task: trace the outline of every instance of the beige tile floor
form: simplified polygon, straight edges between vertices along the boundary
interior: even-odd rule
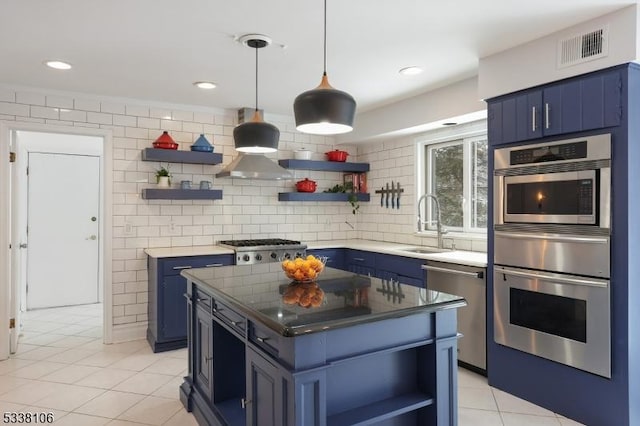
[[[187,369],[187,353],[185,349],[153,354],[145,340],[109,345],[102,345],[102,304],[31,311],[25,315],[23,331],[17,353],[7,360],[0,362],[0,412],[54,412],[56,426],[83,426],[104,425],[115,426],[152,425],[185,426],[196,425],[194,417],[183,408],[178,397],[178,388]],[[459,426],[574,426],[579,424],[489,386],[486,378],[459,368]]]

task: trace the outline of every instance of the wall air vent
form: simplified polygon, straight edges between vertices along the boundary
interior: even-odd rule
[[[604,57],[608,55],[608,26],[604,26],[595,30],[583,33],[567,38],[559,40],[558,45],[557,60],[558,68],[563,68]]]

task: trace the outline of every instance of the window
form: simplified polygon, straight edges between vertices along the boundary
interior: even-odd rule
[[[448,137],[421,141],[419,152],[424,156],[421,165],[420,182],[418,186],[424,189],[423,193],[433,194],[438,198],[440,206],[441,224],[449,230],[464,232],[485,232],[487,226],[488,182],[487,145],[486,130],[479,132],[469,132],[463,137],[452,134]],[[421,215],[428,223],[427,229],[436,229],[436,205],[431,198],[426,198]]]

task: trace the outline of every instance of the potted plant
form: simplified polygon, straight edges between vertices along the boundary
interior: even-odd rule
[[[167,188],[171,186],[171,175],[169,170],[169,166],[167,164],[167,167],[165,167],[161,166],[159,170],[158,168],[155,173],[158,186]]]
[[[351,182],[349,182],[342,184],[337,184],[323,192],[328,193],[348,193],[348,198],[347,200],[351,206],[353,215],[355,215],[359,209],[360,205],[356,194],[353,189],[353,186]]]

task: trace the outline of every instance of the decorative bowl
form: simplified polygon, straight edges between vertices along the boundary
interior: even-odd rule
[[[282,297],[285,304],[294,305],[298,305],[305,308],[317,307],[321,306],[324,300],[324,292],[314,281],[309,283],[291,283],[287,288]]]
[[[336,149],[337,150],[326,152],[325,154],[327,157],[329,161],[338,162],[345,162],[349,154],[345,151],[343,151]]]
[[[284,260],[281,265],[284,272],[287,277],[295,282],[302,283],[315,281],[324,269],[326,261],[326,257],[316,257],[312,255],[309,255],[304,258],[297,258],[294,260]]]

